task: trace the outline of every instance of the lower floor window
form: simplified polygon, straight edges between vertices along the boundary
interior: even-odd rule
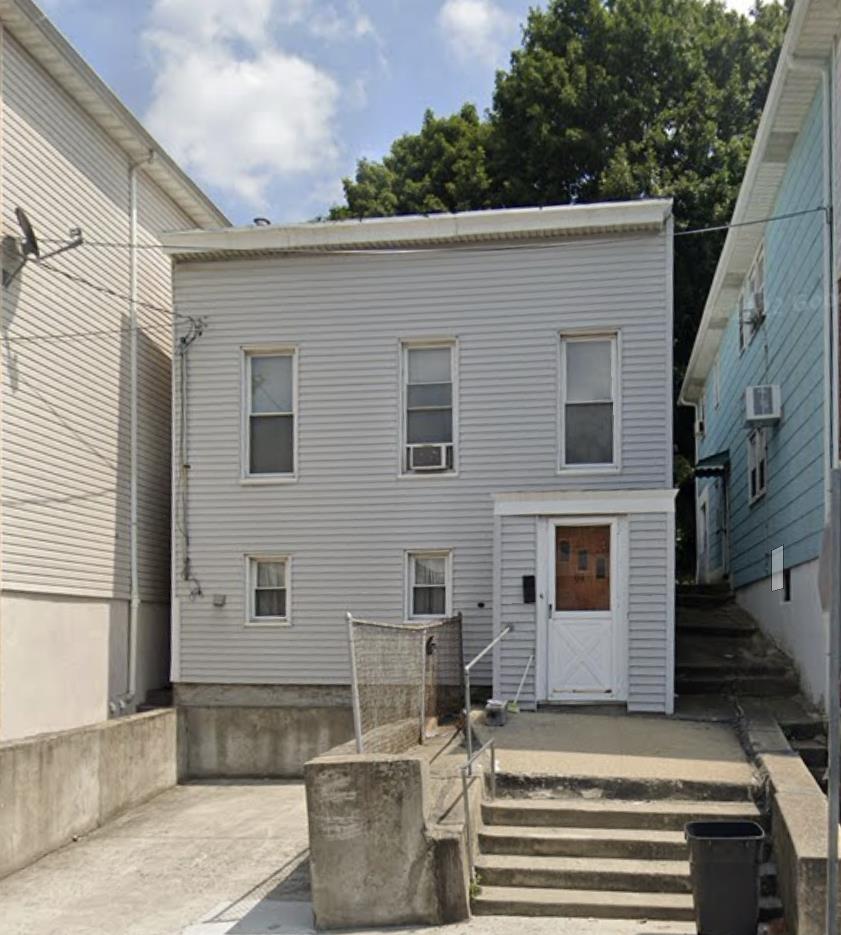
[[[748,470],[749,502],[753,502],[765,494],[767,487],[767,443],[765,429],[759,428],[751,432],[748,437]]]
[[[248,562],[249,574],[250,609],[249,618],[251,622],[288,622],[288,583],[289,561],[287,557],[273,558],[250,558]]]
[[[451,614],[451,552],[443,550],[425,552],[408,552],[407,583],[407,607],[409,619],[447,616]]]

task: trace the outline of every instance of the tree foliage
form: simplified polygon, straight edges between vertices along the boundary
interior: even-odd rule
[[[759,3],[750,18],[728,10],[720,0],[550,0],[546,8],[530,10],[519,49],[512,51],[509,68],[497,73],[492,108],[483,120],[470,104],[451,117],[437,117],[427,110],[420,131],[397,139],[381,162],[360,161],[354,177],[343,180],[347,205],[333,209],[331,217],[359,217],[665,196],[673,196],[677,230],[724,223],[730,216],[787,23],[787,8],[775,2]],[[678,238],[675,251],[675,383],[681,380],[722,242],[720,234]],[[679,448],[691,458],[691,432],[687,415],[680,415],[677,422]]]

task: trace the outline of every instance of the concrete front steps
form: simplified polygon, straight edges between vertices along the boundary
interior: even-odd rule
[[[688,858],[683,829],[688,820],[762,820],[759,811],[746,797],[739,801],[703,801],[681,800],[634,801],[615,799],[502,799],[484,803],[476,868],[481,888],[473,900],[473,914],[576,917],[641,920],[692,921],[693,915]]]

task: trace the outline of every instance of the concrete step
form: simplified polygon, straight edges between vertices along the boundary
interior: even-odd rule
[[[722,591],[717,593],[704,593],[678,592],[676,595],[676,606],[680,609],[688,608],[707,609],[714,609],[718,607],[725,606],[733,601],[733,596],[731,592],[726,591]]]
[[[719,819],[764,821],[754,802],[746,801],[663,800],[659,801],[567,798],[563,799],[500,799],[482,804],[483,822],[489,826],[626,829],[640,829],[682,832],[686,823],[693,820],[714,820]]]
[[[827,742],[822,738],[817,738],[813,739],[795,739],[791,741],[791,746],[801,757],[806,765],[811,770],[818,770],[822,771],[826,769],[828,764],[828,757]]]
[[[758,625],[754,619],[735,604],[735,602],[708,606],[678,606],[676,614],[677,635],[696,635],[725,638],[743,639],[752,637],[759,632]]]
[[[759,674],[742,676],[738,675],[686,675],[675,678],[675,689],[678,694],[731,694],[739,696],[764,697],[794,696],[798,693],[799,687],[796,675],[790,671],[783,675],[765,675]]]
[[[685,894],[674,894],[540,888],[483,886],[480,893],[472,901],[473,914],[481,915],[546,916],[641,920],[689,921],[694,919],[692,896]]]
[[[479,834],[480,849],[483,854],[530,856],[612,858],[631,858],[651,860],[687,860],[688,850],[683,831],[599,828],[544,828],[524,826],[489,826]]]
[[[476,870],[482,883],[491,886],[620,891],[656,893],[691,893],[688,860],[644,860],[621,858],[549,857],[488,854],[481,854],[476,861]]]

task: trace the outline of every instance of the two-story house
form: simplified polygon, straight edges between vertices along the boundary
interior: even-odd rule
[[[308,757],[351,735],[346,613],[401,623],[461,612],[467,659],[481,650],[505,624],[515,630],[474,675],[499,697],[512,698],[525,672],[521,705],[615,702],[633,711],[671,712],[673,703],[673,522],[671,390],[672,316],[671,203],[652,201],[175,233],[163,238],[175,261],[176,310],[203,320],[205,328],[180,358],[176,376],[173,684],[186,723],[191,772],[296,773]]]
[[[839,66],[835,52],[841,26],[841,7],[829,0],[797,0],[790,23],[697,336],[679,400],[695,408],[696,450],[697,575],[700,581],[728,580],[740,601],[798,665],[802,686],[816,702],[825,698],[828,619],[821,606],[817,582],[822,533],[828,517],[830,470],[838,464],[838,223],[831,230],[829,207],[837,199]]]
[[[0,0],[0,215],[4,240],[0,380],[0,740],[77,727],[136,709],[150,691],[169,684],[169,524],[172,323],[170,262],[157,245],[158,232],[183,226],[218,227],[228,222],[178,167],[30,0]],[[16,209],[22,209],[39,241],[41,257],[78,239],[70,230],[80,228],[83,243],[42,263],[33,257],[22,267],[24,233]]]

